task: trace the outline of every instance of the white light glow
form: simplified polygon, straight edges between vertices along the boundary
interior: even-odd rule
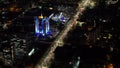
[[[29,52],[28,56],[30,56],[34,53],[35,49],[34,48]]]

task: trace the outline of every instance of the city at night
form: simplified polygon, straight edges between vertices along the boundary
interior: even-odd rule
[[[120,68],[120,42],[119,44],[120,38],[120,1],[118,0],[0,0],[0,68]]]

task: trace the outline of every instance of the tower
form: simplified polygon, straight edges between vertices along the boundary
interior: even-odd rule
[[[41,16],[37,17],[34,17],[35,19],[34,18],[35,22],[35,33],[37,34],[41,34],[43,36],[48,35],[48,33],[50,30],[50,24],[49,19],[54,15],[52,14],[48,17],[43,17],[41,13]]]

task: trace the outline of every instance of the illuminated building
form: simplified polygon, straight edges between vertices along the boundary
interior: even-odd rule
[[[50,26],[49,22],[50,24],[49,20],[52,16],[54,14],[52,14],[48,17],[43,17],[42,15],[38,17],[35,17],[35,33],[38,34],[42,34],[42,36],[48,35],[50,31]]]

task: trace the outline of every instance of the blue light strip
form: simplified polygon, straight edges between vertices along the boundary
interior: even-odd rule
[[[39,20],[36,16],[35,19],[35,31],[36,33],[40,33],[39,28]]]
[[[50,25],[49,22],[50,24],[49,20],[54,14],[55,13],[52,13],[47,20],[47,28],[48,32],[50,29]]]
[[[50,29],[49,24],[49,19],[47,17],[46,22],[46,35],[49,31],[49,27]]]
[[[42,19],[42,34],[44,37],[45,33],[45,26],[47,25],[44,25],[46,21],[46,18]]]
[[[45,31],[46,35],[48,31],[48,23],[47,18],[45,22],[46,24],[46,33]]]

